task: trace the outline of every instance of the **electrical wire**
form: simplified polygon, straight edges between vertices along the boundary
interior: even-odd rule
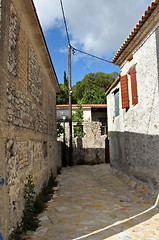
[[[68,41],[68,45],[70,45],[70,40],[68,31],[67,26],[65,15],[63,5],[62,0],[60,0],[61,6],[63,17],[65,27],[67,39]]]
[[[75,48],[71,46],[70,41],[68,30],[65,16],[63,5],[62,0],[60,0],[62,12],[64,22],[66,33],[67,38],[68,42],[68,44],[71,48],[73,51],[77,51],[84,54],[97,59],[100,60],[104,61],[111,64],[115,64],[110,61],[105,59],[91,54]]]
[[[100,60],[105,61],[105,62],[113,64],[112,62],[103,58],[90,54],[81,50],[77,49],[73,47],[71,48],[75,51],[79,51],[78,52],[82,53],[91,57],[93,57]]]
[[[76,52],[76,55],[81,62],[84,66],[89,72],[92,72],[85,63]]]

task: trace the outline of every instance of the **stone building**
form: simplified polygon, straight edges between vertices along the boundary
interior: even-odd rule
[[[51,173],[56,174],[57,162],[57,145],[56,122],[56,94],[59,90],[58,80],[52,63],[44,37],[32,0],[13,0],[0,0],[0,114],[0,207],[0,236],[2,235],[3,239],[7,239],[10,232],[16,227],[17,223],[22,218],[24,203],[24,185],[26,182],[26,178],[29,174],[33,176],[36,192],[39,192],[43,184],[47,180]]]
[[[159,117],[158,119],[159,111],[159,0],[154,0],[144,14],[114,57],[112,62],[120,67],[120,76],[113,84],[106,93],[107,97],[108,119],[108,127],[110,143],[110,162],[113,167],[122,171],[151,186],[157,191],[159,191]]]

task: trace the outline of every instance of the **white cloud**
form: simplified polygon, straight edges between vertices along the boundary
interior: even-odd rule
[[[74,47],[82,48],[84,50],[105,57],[109,57],[118,50],[118,49],[125,40],[138,21],[141,17],[144,12],[151,3],[151,0],[63,0],[63,4],[67,21],[69,32],[71,36],[71,42]],[[59,0],[34,0],[35,5],[44,31],[57,27],[64,31],[63,24],[62,14]]]
[[[59,22],[61,19],[61,11],[60,7],[59,2],[58,0],[33,0],[34,3],[42,26],[44,30],[50,29],[57,26],[58,28],[59,26]]]

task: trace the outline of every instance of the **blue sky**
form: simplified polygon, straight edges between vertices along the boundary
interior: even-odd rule
[[[71,42],[71,45],[76,48],[109,60],[113,58],[115,54],[127,37],[147,8],[151,4],[150,0],[94,0],[63,0],[63,4]],[[60,0],[33,0],[41,23],[48,47],[53,63],[59,82],[59,83],[63,83],[63,74],[65,70],[68,75],[68,57],[67,50],[68,44],[65,31],[60,4]],[[108,73],[115,72],[113,71],[119,72],[119,68],[117,66],[89,57],[78,52],[72,55],[72,86],[78,81],[82,80],[84,76],[90,72],[96,72],[100,71]]]

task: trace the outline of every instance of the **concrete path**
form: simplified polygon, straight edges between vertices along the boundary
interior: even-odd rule
[[[59,189],[55,194],[52,200],[48,204],[47,210],[40,215],[41,222],[41,226],[36,232],[29,235],[24,239],[35,240],[102,240],[106,239],[113,240],[129,240],[134,239],[141,240],[154,239],[159,240],[159,211],[126,185],[124,184],[110,172],[109,165],[103,164],[102,165],[90,166],[79,166],[64,168],[60,176],[61,180],[59,184]]]

